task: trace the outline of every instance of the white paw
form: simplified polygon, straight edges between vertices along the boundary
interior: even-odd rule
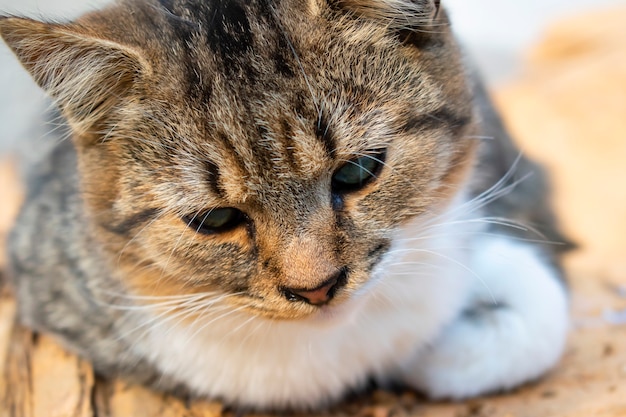
[[[492,237],[478,240],[471,266],[482,282],[477,285],[464,312],[415,358],[406,367],[403,376],[406,382],[434,398],[450,398],[457,399],[511,388],[539,377],[556,363],[562,354],[568,328],[568,307],[566,291],[549,265],[541,259],[538,248],[503,237]]]

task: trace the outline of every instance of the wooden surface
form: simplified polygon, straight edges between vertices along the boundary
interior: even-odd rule
[[[563,362],[543,380],[512,393],[455,404],[443,403],[429,404],[412,393],[394,394],[380,392],[342,405],[324,414],[330,416],[390,417],[626,417],[626,185],[626,24],[626,10],[614,10],[603,14],[587,15],[556,25],[541,45],[529,55],[528,66],[518,81],[497,91],[496,98],[509,124],[525,150],[550,168],[555,186],[555,204],[567,230],[581,243],[582,249],[568,259],[572,294],[573,330]],[[188,404],[115,381],[101,381],[94,377],[89,364],[66,352],[48,337],[35,335],[13,323],[15,304],[5,291],[0,298],[0,359],[0,392],[0,417],[158,417],[212,417],[233,415],[216,402]],[[0,234],[5,233],[20,197],[12,168],[6,163],[0,163]]]

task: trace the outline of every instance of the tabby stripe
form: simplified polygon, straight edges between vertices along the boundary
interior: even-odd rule
[[[318,120],[316,127],[316,137],[319,139],[328,155],[332,160],[335,156],[336,148],[337,146],[335,138],[332,130],[329,125],[325,115],[321,115]]]
[[[207,174],[206,178],[211,189],[213,193],[219,197],[224,198],[226,194],[220,183],[220,171],[218,166],[212,162],[208,161],[207,160],[206,165]]]
[[[466,125],[470,123],[471,118],[467,116],[457,114],[450,110],[445,108],[442,108],[426,114],[410,117],[402,128],[402,132],[408,132],[412,133],[441,128],[445,128],[451,130],[454,134],[458,134]]]
[[[377,265],[381,262],[383,257],[391,247],[391,243],[387,240],[383,240],[369,252],[367,257],[369,261],[367,272],[371,273]]]
[[[104,228],[109,231],[115,234],[123,236],[127,236],[131,231],[140,226],[152,220],[159,214],[160,210],[154,208],[150,208],[134,214],[128,217],[120,223],[114,225],[112,224],[99,224]]]
[[[236,146],[236,142],[230,140],[229,136],[223,131],[217,131],[216,137],[227,151],[233,158],[236,165],[242,173],[247,173],[248,171],[246,168],[245,163],[242,162],[241,152],[239,152]],[[244,176],[250,174],[243,174]]]

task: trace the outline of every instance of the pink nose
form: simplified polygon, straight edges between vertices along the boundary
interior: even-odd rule
[[[345,285],[345,271],[341,271],[325,282],[319,287],[313,290],[292,289],[286,288],[283,289],[283,293],[288,300],[293,302],[304,301],[312,305],[316,305],[317,306],[322,305],[328,302],[333,298],[338,287]]]

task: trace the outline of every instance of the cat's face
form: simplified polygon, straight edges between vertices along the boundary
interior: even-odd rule
[[[48,85],[77,131],[76,139],[85,198],[93,220],[93,229],[133,292],[142,295],[174,295],[211,292],[227,297],[224,301],[268,318],[295,319],[315,314],[322,306],[343,304],[372,279],[372,271],[390,251],[395,232],[408,222],[438,213],[459,190],[470,165],[474,141],[466,138],[472,126],[472,108],[455,47],[441,13],[433,2],[408,2],[423,28],[395,22],[389,1],[306,1],[246,2],[230,1],[177,1],[148,4],[129,2],[83,20],[83,32],[96,37],[89,51],[104,42],[122,56],[111,63],[109,50],[104,64],[95,57],[82,65],[102,66],[109,73],[74,76],[92,84],[87,103],[77,108],[62,91],[78,86]],[[63,48],[78,50],[72,60],[84,59],[86,46],[64,38]]]

